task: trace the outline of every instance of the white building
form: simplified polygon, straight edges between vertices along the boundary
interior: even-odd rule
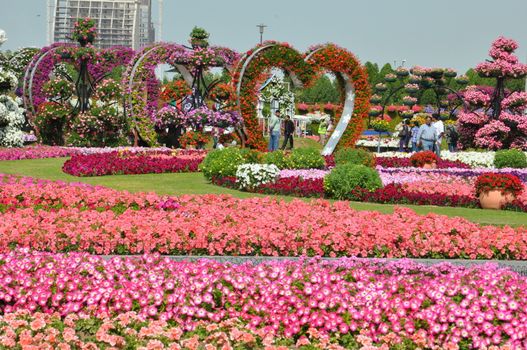
[[[152,0],[53,0],[51,7],[51,15],[49,32],[53,42],[70,42],[74,24],[77,18],[84,18],[88,17],[95,20],[98,34],[94,46],[101,48],[106,48],[117,45],[130,47],[136,49],[155,41],[155,32],[152,20]]]

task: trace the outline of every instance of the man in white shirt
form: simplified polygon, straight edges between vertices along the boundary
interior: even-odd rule
[[[281,123],[280,118],[281,114],[279,110],[277,110],[274,115],[272,115],[269,121],[269,130],[270,136],[268,150],[270,151],[274,151],[278,150],[280,135],[281,127]]]
[[[435,146],[435,153],[436,153],[439,158],[440,156],[440,152],[441,148],[442,138],[444,135],[445,130],[443,121],[439,119],[439,114],[433,114],[433,121],[432,125],[436,130],[437,134],[437,138]]]

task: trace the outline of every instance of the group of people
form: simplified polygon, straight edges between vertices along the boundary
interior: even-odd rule
[[[268,149],[270,151],[274,151],[278,150],[281,133],[281,113],[278,109],[270,118],[269,123],[269,133],[270,135]],[[286,115],[284,123],[284,138],[283,143],[281,149],[284,150],[289,142],[289,148],[293,149],[294,144],[293,141],[293,137],[295,130],[295,124],[290,116]]]
[[[449,124],[446,128],[443,122],[436,113],[426,118],[426,123],[420,126],[418,122],[413,122],[409,125],[408,120],[404,120],[402,129],[399,133],[399,152],[410,152],[410,141],[411,143],[411,152],[424,151],[433,151],[440,157],[443,137],[446,137],[448,145],[449,151],[455,152],[458,139],[458,135],[457,130],[454,124]]]
[[[274,151],[279,149],[279,142],[282,131],[281,113],[278,109],[269,119],[269,133],[270,135],[268,147],[268,151]],[[293,149],[294,145],[293,137],[295,130],[295,124],[289,115],[286,115],[284,119],[283,131],[284,137],[282,145],[280,149],[285,150],[288,143],[289,145],[289,149]],[[324,145],[326,141],[327,135],[332,129],[333,127],[330,117],[321,120],[318,129],[318,142]]]

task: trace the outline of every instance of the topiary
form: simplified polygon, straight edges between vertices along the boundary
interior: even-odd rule
[[[277,151],[265,153],[263,156],[263,158],[262,162],[265,164],[273,164],[279,168],[280,169],[286,169],[290,168],[291,164],[291,163],[285,152],[281,150],[277,150]]]
[[[316,169],[324,168],[325,164],[324,157],[320,153],[320,151],[314,148],[297,148],[292,151],[289,158],[291,164],[291,168],[296,169],[307,169],[318,168]]]
[[[214,150],[208,153],[201,164],[199,168],[203,173],[206,179],[210,181],[212,178],[217,177],[236,176],[236,171],[239,165],[247,163],[246,159],[244,158],[239,148],[227,148],[219,150]]]
[[[372,192],[382,187],[382,182],[380,176],[376,170],[366,166],[349,163],[338,165],[324,178],[324,187],[326,192],[332,197],[339,199],[352,199],[352,191],[361,188]]]
[[[371,153],[366,150],[362,149],[348,148],[341,148],[336,152],[334,157],[336,166],[337,165],[348,163],[363,165],[370,167],[375,167],[375,156]]]
[[[494,164],[495,168],[527,168],[527,158],[524,152],[516,149],[510,149],[508,150],[500,150],[495,153]]]

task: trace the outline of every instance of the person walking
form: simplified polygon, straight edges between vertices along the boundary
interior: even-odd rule
[[[399,140],[400,138],[399,145],[399,152],[403,152],[407,151],[407,146],[410,134],[410,130],[408,125],[408,121],[404,119],[402,129],[399,133]]]
[[[213,145],[213,149],[216,149],[218,145],[219,141],[220,133],[220,129],[216,126],[214,127],[213,127],[212,131]]]
[[[456,152],[457,150],[457,142],[459,138],[459,135],[455,124],[448,124],[446,128],[445,134],[448,146],[449,151],[452,152]]]
[[[437,156],[440,157],[442,140],[445,133],[445,129],[443,121],[440,119],[440,115],[437,113],[433,115],[433,122],[432,126],[436,129],[437,135],[437,137],[434,150]]]
[[[284,128],[284,138],[283,143],[281,149],[285,150],[288,140],[290,145],[290,149],[293,149],[293,137],[295,129],[295,125],[290,116],[286,116],[286,118]]]
[[[269,151],[274,151],[278,150],[279,144],[280,135],[281,123],[280,119],[281,113],[278,109],[273,116],[272,115],[269,121],[269,130],[270,136],[268,148]]]
[[[325,118],[320,121],[320,122],[318,130],[319,139],[319,143],[323,145],[325,144],[326,136],[329,122],[328,122],[327,118]]]
[[[418,150],[418,145],[417,147],[418,142],[417,135],[418,137],[419,128],[419,124],[416,120],[414,123],[413,121],[413,126],[411,130],[411,138],[412,148],[412,152],[417,152]]]
[[[432,124],[432,119],[429,115],[426,119],[426,123],[420,127],[417,137],[418,147],[425,151],[433,151],[435,143],[437,142],[437,131]]]

